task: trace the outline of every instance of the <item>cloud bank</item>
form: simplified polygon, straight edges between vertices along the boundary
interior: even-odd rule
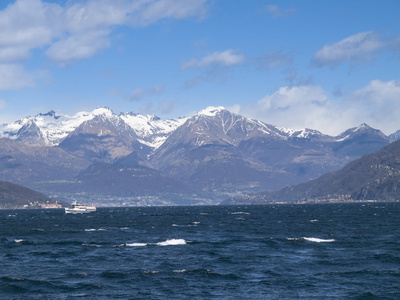
[[[366,86],[342,96],[339,100],[335,98],[330,97],[328,92],[319,86],[313,85],[282,87],[274,93],[267,95],[256,103],[243,106],[236,105],[235,110],[237,113],[272,124],[284,127],[298,129],[303,128],[320,129],[326,134],[337,135],[349,128],[365,123],[375,128],[380,129],[385,128],[385,134],[391,134],[399,129],[398,117],[400,113],[400,80],[393,80],[385,82],[378,80],[373,80]]]

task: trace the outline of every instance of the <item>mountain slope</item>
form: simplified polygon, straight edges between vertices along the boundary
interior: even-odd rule
[[[52,199],[40,193],[19,185],[4,181],[0,181],[0,209],[7,209],[30,208],[39,208],[43,205],[54,204],[58,203],[61,204],[66,204],[62,202]]]
[[[146,160],[145,156],[150,153],[151,148],[139,142],[136,133],[121,119],[114,115],[99,115],[90,120],[84,122],[72,132],[60,143],[59,147],[69,152],[78,157],[93,161],[98,161],[111,162],[128,155],[135,151],[144,162]]]
[[[281,201],[290,201],[326,199],[369,200],[377,200],[394,201],[400,199],[400,141],[396,141],[380,150],[374,153],[366,155],[350,163],[339,171],[326,174],[317,179],[301,184],[287,187],[277,192],[263,193],[250,196],[233,198],[225,202],[225,204],[257,202],[257,203]]]
[[[17,141],[4,138],[0,138],[0,175],[2,179],[16,183],[22,184],[29,186],[33,182],[52,180],[65,180],[74,177],[81,170],[85,168],[89,165],[88,161],[76,157],[57,147],[51,147],[25,144]]]

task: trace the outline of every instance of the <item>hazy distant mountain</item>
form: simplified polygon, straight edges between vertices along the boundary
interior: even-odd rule
[[[0,138],[0,179],[29,186],[33,182],[60,180],[67,180],[73,178],[79,172],[91,163],[79,158],[57,147],[53,147],[25,144],[21,142],[5,138]]]
[[[390,139],[394,141],[395,140],[396,140],[400,139],[400,130],[398,130],[394,133],[393,133],[388,136]]]
[[[374,200],[394,201],[400,199],[400,141],[396,141],[380,150],[374,153],[366,155],[350,163],[339,171],[326,174],[317,179],[301,184],[287,187],[279,191],[232,198],[224,202],[224,204],[255,203],[265,203],[279,201],[285,201],[289,202],[303,200],[331,199]]]
[[[338,170],[351,161],[365,154],[379,150],[390,143],[390,139],[381,132],[364,124],[346,131],[337,137],[325,135],[318,131],[310,129],[296,130],[283,128],[235,114],[221,107],[209,107],[189,118],[163,120],[155,116],[130,113],[115,114],[108,108],[102,107],[90,112],[82,112],[72,116],[58,114],[53,111],[0,126],[0,148],[0,165],[5,179],[54,195],[61,191],[65,194],[69,189],[72,196],[79,192],[87,191],[93,195],[97,193],[111,195],[131,193],[135,188],[141,197],[145,195],[185,195],[189,198],[204,195],[215,200],[239,193],[256,192],[281,189],[286,186],[308,181],[328,172]],[[148,181],[136,181],[135,171],[139,172]],[[130,168],[130,172],[115,172],[121,168]],[[87,172],[87,177],[82,177]]]

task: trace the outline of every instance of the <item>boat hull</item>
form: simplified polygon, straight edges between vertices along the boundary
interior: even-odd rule
[[[73,203],[72,208],[65,208],[65,213],[68,214],[79,214],[95,212],[96,211],[96,207],[92,206],[81,205],[79,204]]]

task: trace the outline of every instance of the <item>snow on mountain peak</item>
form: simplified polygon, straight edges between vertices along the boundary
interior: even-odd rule
[[[110,117],[114,115],[113,111],[110,108],[106,107],[102,106],[104,107],[99,107],[95,109],[92,113],[94,116],[102,115],[106,115],[104,116]]]
[[[214,106],[210,106],[205,109],[201,110],[197,115],[201,115],[213,117],[217,115],[219,113],[224,110],[226,110],[223,106],[213,107]]]
[[[167,120],[161,119],[153,115],[146,115],[146,116],[134,113],[124,113],[119,116],[128,126],[130,126],[141,139],[140,141],[145,144],[151,147],[156,148],[162,145],[169,135],[171,133],[178,127],[182,125],[188,118],[182,118]]]

